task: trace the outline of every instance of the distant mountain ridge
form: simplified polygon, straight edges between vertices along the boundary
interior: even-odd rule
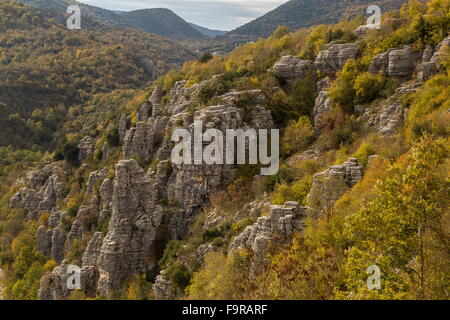
[[[163,8],[156,8],[154,9],[147,9],[137,10],[121,13],[119,15],[119,21],[121,25],[139,29],[139,30],[164,36],[173,39],[181,40],[186,39],[201,39],[205,36],[194,28],[187,22],[170,10]]]
[[[68,6],[74,4],[80,6],[83,16],[96,21],[109,25],[128,27],[137,29],[146,32],[166,37],[173,40],[202,39],[206,37],[199,31],[172,11],[168,9],[160,8],[137,10],[127,12],[123,11],[117,11],[109,10],[97,7],[71,0],[18,0],[21,2],[40,9],[52,9],[59,12],[66,12]]]
[[[234,35],[256,37],[266,37],[273,33],[279,26],[283,25],[287,26],[292,30],[308,27],[321,24],[331,24],[336,23],[348,17],[352,17],[359,14],[364,15],[367,8],[371,5],[378,5],[385,12],[400,8],[403,3],[408,2],[405,0],[291,0],[262,16],[230,32],[229,35]]]
[[[205,36],[213,38],[214,37],[224,35],[229,31],[225,31],[210,29],[197,25],[193,23],[189,23],[192,27],[201,33]]]

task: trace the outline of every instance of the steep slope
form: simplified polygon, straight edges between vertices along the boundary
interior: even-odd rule
[[[203,27],[192,23],[189,24],[195,29],[201,33],[205,36],[210,37],[212,38],[217,36],[226,34],[228,32],[226,31],[214,30]]]
[[[229,35],[237,35],[255,37],[267,37],[281,25],[288,26],[291,30],[295,30],[306,27],[322,24],[332,24],[340,21],[347,17],[353,17],[357,15],[365,15],[365,11],[369,5],[378,5],[382,8],[382,12],[400,8],[401,4],[407,2],[403,0],[304,0],[291,0],[268,13],[230,32]]]

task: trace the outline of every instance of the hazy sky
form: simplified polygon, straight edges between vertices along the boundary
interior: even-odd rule
[[[195,23],[209,28],[223,30],[231,30],[256,18],[275,8],[281,4],[289,0],[133,0],[129,1],[123,0],[78,0],[81,2],[100,7],[113,10],[122,10],[126,11],[149,8],[166,8],[170,9],[189,22]]]

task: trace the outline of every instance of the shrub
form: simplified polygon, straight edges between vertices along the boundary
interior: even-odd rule
[[[273,203],[281,205],[288,201],[297,201],[301,205],[306,205],[306,199],[311,188],[312,184],[312,176],[307,176],[291,185],[285,184],[281,184],[277,186],[274,192],[273,197]]]
[[[108,131],[106,135],[107,142],[109,146],[114,147],[115,147],[119,146],[120,142],[118,131],[118,127],[116,126],[112,126]]]
[[[314,132],[312,124],[310,119],[306,116],[302,116],[296,121],[292,121],[285,130],[284,134],[281,140],[281,153],[283,157],[287,157],[292,155],[298,152],[304,151],[310,144],[314,136]]]
[[[211,60],[213,59],[213,55],[209,52],[205,52],[199,59],[198,61],[201,63],[206,63]]]
[[[374,75],[370,72],[366,72],[359,75],[354,81],[355,99],[355,104],[362,104],[369,103],[373,101],[382,95],[382,92],[386,87],[388,83],[388,79],[381,75]]]

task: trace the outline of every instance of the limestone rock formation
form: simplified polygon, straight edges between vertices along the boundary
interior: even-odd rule
[[[85,160],[89,160],[93,158],[94,152],[95,151],[94,146],[93,138],[89,136],[85,136],[80,142],[78,146],[79,150],[79,154],[78,159],[80,163],[84,162]]]
[[[448,60],[450,41],[450,36],[445,39],[435,48],[428,46],[424,52],[422,57],[422,61],[418,68],[418,79],[423,82],[435,74],[441,69],[440,64],[446,56]]]
[[[288,83],[293,84],[297,80],[304,78],[309,72],[315,72],[315,66],[313,62],[308,60],[300,59],[296,57],[292,56],[285,56],[275,63],[273,67],[273,71],[281,77],[285,79]]]
[[[136,118],[137,122],[145,122],[148,120],[150,111],[150,107],[148,103],[144,103],[136,114]]]
[[[103,240],[97,262],[100,275],[99,287],[100,293],[109,294],[112,289],[118,289],[125,279],[129,276],[136,273],[145,273],[155,266],[158,257],[156,253],[157,236],[163,213],[162,208],[154,204],[150,196],[152,192],[150,183],[143,170],[135,160],[122,160],[116,166],[116,177],[114,181],[114,187],[112,205],[112,214],[108,232]]]
[[[270,207],[270,212],[268,216],[259,217],[253,225],[249,226],[239,235],[234,239],[229,248],[230,253],[236,250],[243,249],[247,249],[252,250],[256,257],[263,257],[271,240],[274,238],[275,234],[282,238],[288,238],[293,231],[300,231],[304,228],[303,221],[306,216],[307,207],[300,207],[297,202],[286,202],[285,205],[281,206],[274,205]]]
[[[88,180],[86,184],[87,189],[86,192],[87,193],[89,194],[93,192],[94,186],[98,183],[102,181],[108,176],[108,172],[109,172],[107,168],[103,168],[103,169],[96,171],[90,173]]]
[[[341,70],[349,59],[353,58],[354,59],[358,57],[359,49],[356,43],[348,43],[346,44],[335,44],[331,46],[326,50],[321,51],[318,55],[315,61],[315,65],[318,70],[327,75],[334,75],[336,72]]]
[[[172,281],[164,278],[165,274],[165,273],[164,269],[156,278],[152,288],[153,288],[154,293],[156,301],[157,300],[170,300],[175,298],[175,291],[174,286]]]
[[[329,78],[323,80],[318,83],[319,93],[316,99],[315,104],[313,109],[314,121],[314,126],[315,130],[321,130],[321,120],[324,113],[331,111],[332,106],[332,102],[328,95],[328,89],[331,84]]]
[[[414,82],[409,84],[399,87],[393,95],[377,108],[365,108],[360,112],[361,116],[357,119],[360,121],[369,129],[373,129],[380,134],[385,135],[392,135],[397,133],[404,123],[406,116],[406,111],[401,101],[401,97],[405,94],[412,94],[417,90],[419,83]]]
[[[322,214],[331,214],[334,202],[337,200],[348,190],[361,180],[363,176],[363,165],[359,163],[356,158],[351,158],[341,165],[336,165],[323,172],[314,175],[313,182],[310,192],[307,199],[308,205],[308,212],[313,215]]]
[[[103,241],[103,236],[101,232],[96,232],[91,239],[83,255],[82,260],[82,265],[83,267],[90,266],[97,266],[97,262],[98,256],[99,256]]]
[[[64,260],[61,265],[56,267],[51,273],[44,276],[41,280],[38,292],[38,300],[63,300],[69,297],[72,291],[76,289],[78,284],[76,278],[79,273],[80,287],[76,290],[80,290],[88,297],[95,297],[97,293],[96,288],[96,284],[98,280],[98,273],[95,268],[89,267],[78,268],[77,266],[67,265]]]
[[[422,53],[414,51],[412,45],[405,45],[404,47],[391,49],[374,57],[368,70],[374,74],[382,73],[387,76],[402,81],[410,79],[413,74],[420,59]]]
[[[53,211],[57,197],[61,196],[62,189],[62,185],[60,177],[58,172],[60,170],[56,166],[51,168],[47,167],[41,171],[37,170],[28,173],[26,181],[27,186],[20,189],[10,200],[10,208],[14,209],[19,208],[24,209],[28,219],[37,220],[43,212],[49,213]]]
[[[140,159],[147,161],[150,159],[154,139],[153,134],[153,130],[150,124],[146,122],[137,122],[135,127],[132,128],[127,131],[124,141],[124,158],[138,157]]]
[[[65,238],[63,230],[61,228],[57,227],[58,228],[53,229],[51,241],[51,252],[50,252],[52,257],[57,263],[61,263],[63,261],[64,255],[64,248]]]
[[[119,122],[118,129],[119,142],[122,146],[123,145],[128,127],[127,121],[127,117],[124,115],[122,115]]]
[[[268,212],[271,204],[269,199],[265,197],[261,199],[258,199],[252,202],[245,205],[242,210],[239,210],[235,215],[233,221],[240,221],[247,218],[255,219],[262,215],[264,212]]]
[[[160,108],[162,97],[162,93],[161,86],[157,85],[154,89],[150,98],[149,101],[151,104],[151,110],[150,115],[153,116],[158,116],[160,112]]]

